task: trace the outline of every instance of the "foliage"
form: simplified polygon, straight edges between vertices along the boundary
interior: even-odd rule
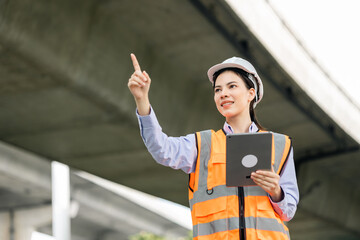
[[[141,232],[135,235],[130,236],[129,240],[170,240],[166,238],[161,236],[156,235],[152,233],[145,232]],[[178,240],[192,240],[192,232],[189,232],[188,236],[186,237],[175,239]]]
[[[141,232],[135,235],[131,236],[130,235],[130,240],[166,240],[166,239],[160,236],[158,236],[154,234],[145,232]]]

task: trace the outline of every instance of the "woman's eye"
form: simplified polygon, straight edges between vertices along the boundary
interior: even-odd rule
[[[236,87],[236,85],[230,85],[230,88],[232,88]]]
[[[215,89],[214,92],[216,93],[220,91],[220,89]]]

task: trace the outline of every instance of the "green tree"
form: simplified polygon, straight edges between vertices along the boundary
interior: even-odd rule
[[[168,239],[162,236],[156,235],[152,233],[144,232],[140,232],[140,233],[133,235],[129,237],[129,240],[168,240]],[[192,238],[192,232],[190,231],[187,237],[184,237],[176,239],[177,240],[191,240]]]
[[[165,238],[151,233],[145,232],[141,232],[135,235],[130,236],[129,240],[166,240]]]

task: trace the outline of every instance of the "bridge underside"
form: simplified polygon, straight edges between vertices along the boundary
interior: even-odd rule
[[[187,205],[187,177],[185,173],[166,168],[154,163],[140,138],[134,102],[127,88],[127,82],[132,70],[129,54],[135,52],[144,70],[151,74],[152,82],[150,99],[164,132],[174,137],[210,128],[218,129],[222,127],[224,120],[217,111],[212,99],[212,89],[206,77],[206,70],[214,64],[235,55],[249,59],[255,66],[263,80],[265,88],[264,99],[255,110],[262,124],[270,130],[288,134],[293,137],[299,187],[301,192],[301,200],[296,217],[289,224],[293,239],[360,239],[360,192],[359,175],[360,157],[359,144],[353,139],[310,98],[258,40],[241,18],[223,1],[200,0],[178,1],[95,1],[60,1],[0,0],[0,138],[3,142],[31,152],[49,160],[56,160],[121,184],[176,202]],[[1,210],[10,207],[16,197],[24,198],[20,204],[30,204],[36,196],[27,196],[25,187],[24,192],[18,191],[8,201],[0,200]],[[1,196],[12,196],[13,189],[10,183],[17,179],[1,182]],[[46,201],[49,196],[37,196]],[[261,1],[265,7],[266,1]]]

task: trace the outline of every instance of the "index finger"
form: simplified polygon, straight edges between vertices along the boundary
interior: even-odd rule
[[[141,71],[141,69],[136,57],[133,53],[131,53],[131,57],[134,69],[136,72],[137,70]]]

